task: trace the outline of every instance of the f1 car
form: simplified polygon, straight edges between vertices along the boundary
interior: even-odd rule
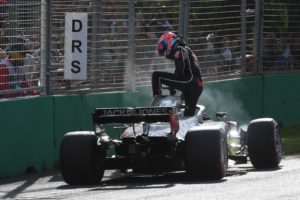
[[[183,116],[184,104],[180,97],[172,95],[157,96],[149,107],[123,108],[96,108],[92,115],[95,131],[79,131],[69,132],[64,135],[60,147],[60,163],[61,171],[64,181],[70,185],[87,184],[96,184],[100,182],[106,169],[119,169],[122,173],[130,170],[134,173],[153,173],[157,174],[181,170],[186,171],[187,176],[198,179],[218,180],[226,176],[229,159],[245,163],[249,160],[256,169],[277,168],[281,160],[282,152],[281,139],[277,122],[271,118],[261,118],[253,120],[246,126],[238,126],[237,122],[224,120],[225,112],[216,113],[217,120],[212,120],[206,116],[204,105],[198,105],[194,116],[188,117]],[[111,127],[121,129],[120,137],[113,140],[108,132]]]

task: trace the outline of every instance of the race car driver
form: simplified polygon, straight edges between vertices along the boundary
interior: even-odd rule
[[[182,92],[183,100],[184,98],[186,109],[185,107],[184,116],[194,116],[197,102],[202,92],[203,88],[203,83],[200,71],[198,60],[196,56],[193,52],[187,45],[183,38],[179,36],[172,32],[168,32],[163,34],[160,38],[157,47],[158,54],[168,59],[174,60],[175,64],[175,69],[174,73],[165,72],[161,71],[157,71],[153,72],[152,77],[152,84],[153,96],[161,95],[161,84],[167,85],[170,89],[176,89]]]

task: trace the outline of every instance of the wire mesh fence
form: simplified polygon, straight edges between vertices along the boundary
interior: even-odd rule
[[[159,57],[155,48],[157,42],[162,32],[171,31],[183,35],[191,48],[196,54],[200,63],[202,74],[206,81],[250,75],[260,72],[299,70],[299,40],[300,2],[296,0],[279,1],[265,0],[200,0],[108,0],[0,0],[1,50],[0,79],[0,98],[6,98],[31,95],[81,93],[134,90],[138,86],[150,86],[152,72],[156,70],[173,71],[174,67],[172,61]],[[87,80],[64,80],[65,38],[65,14],[69,12],[88,13],[87,40],[88,49],[87,56]],[[43,44],[48,41],[51,46]],[[43,26],[49,26],[45,31]],[[263,6],[256,6],[261,2]],[[263,23],[260,27],[258,22]]]
[[[296,0],[276,1],[266,0],[264,6],[263,42],[263,50],[262,54],[263,66],[263,70],[267,71],[288,72],[292,70],[300,70],[300,1]]]
[[[179,1],[171,1],[167,0],[163,1],[156,0],[154,1],[138,1],[135,5],[135,42],[134,40],[136,52],[135,56],[136,82],[141,85],[149,85],[151,80],[151,76],[152,72],[156,70],[169,71],[173,70],[172,62],[159,56],[155,49],[157,43],[161,34],[168,31],[178,31],[179,23]]]
[[[246,72],[252,72],[253,45],[254,33],[253,35],[254,23],[254,17],[255,1],[253,0],[244,1],[236,0],[229,1],[221,0],[212,0],[196,1],[190,1],[189,22],[189,41],[192,47],[199,58],[201,68],[205,79],[219,79],[222,77],[231,77],[239,75]]]
[[[23,1],[12,0],[10,1],[0,1],[0,15],[1,37],[1,46],[0,52],[1,56],[0,71],[0,97],[5,97],[3,98],[40,94],[38,84],[39,86],[40,71],[38,62],[39,58],[36,54],[36,50],[39,49],[40,35],[40,19],[35,17],[40,15],[40,1],[36,0],[32,0],[29,5],[27,1],[23,0]]]
[[[240,56],[242,34],[249,34],[244,38],[249,39],[246,43],[249,53],[245,54],[250,61],[246,63],[251,65],[253,40],[253,33],[254,23],[254,15],[247,18],[248,28],[245,33],[241,32],[241,6],[240,1],[233,1],[229,4],[226,0],[208,1],[182,1],[162,0],[144,1],[105,0],[101,1],[81,1],[81,10],[77,10],[76,2],[69,6],[73,1],[59,1],[53,4],[52,17],[61,25],[55,25],[52,19],[53,26],[57,27],[58,35],[62,34],[64,30],[63,18],[65,12],[88,12],[90,17],[89,32],[89,39],[90,43],[88,81],[69,81],[63,80],[63,62],[57,73],[52,75],[52,93],[104,91],[112,91],[132,89],[137,85],[150,85],[152,71],[158,70],[169,71],[175,70],[172,61],[159,57],[155,49],[158,39],[163,32],[172,31],[178,34],[180,29],[191,47],[200,59],[203,77],[208,80],[241,75],[241,64],[235,64],[233,56],[229,49],[235,49]],[[245,2],[247,7],[253,11],[255,7],[254,0]],[[184,21],[180,23],[184,15],[188,15],[189,21]],[[222,44],[226,41],[227,48]],[[221,8],[225,9],[220,13]],[[130,32],[133,27],[134,31]]]

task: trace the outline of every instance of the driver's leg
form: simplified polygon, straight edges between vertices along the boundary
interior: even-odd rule
[[[156,71],[152,73],[152,86],[153,96],[160,95],[161,95],[161,80],[162,78],[169,79],[174,79],[174,74],[172,73],[157,71]]]
[[[194,80],[193,83],[189,84],[188,86],[183,92],[184,99],[186,107],[184,112],[184,116],[191,116],[195,115],[195,112],[198,101],[199,98],[202,93],[203,87],[201,86],[200,88],[198,84],[197,83],[196,85]]]

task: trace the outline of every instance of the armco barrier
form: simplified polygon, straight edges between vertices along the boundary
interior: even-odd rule
[[[0,178],[22,175],[27,172],[34,171],[48,170],[57,167],[58,155],[60,142],[64,134],[69,131],[80,130],[92,130],[92,125],[91,114],[96,107],[140,106],[147,106],[151,101],[152,92],[150,87],[142,87],[135,91],[123,93],[113,93],[65,96],[46,96],[15,100],[2,100],[0,103],[0,132],[1,136],[0,145]],[[221,81],[206,83],[204,91],[198,103],[204,104],[207,108],[207,112],[211,117],[217,111],[223,111],[228,112],[228,120],[235,120],[245,122],[251,119],[259,117],[273,117],[278,121],[285,125],[300,124],[299,118],[300,86],[300,74],[258,76],[226,81]]]

